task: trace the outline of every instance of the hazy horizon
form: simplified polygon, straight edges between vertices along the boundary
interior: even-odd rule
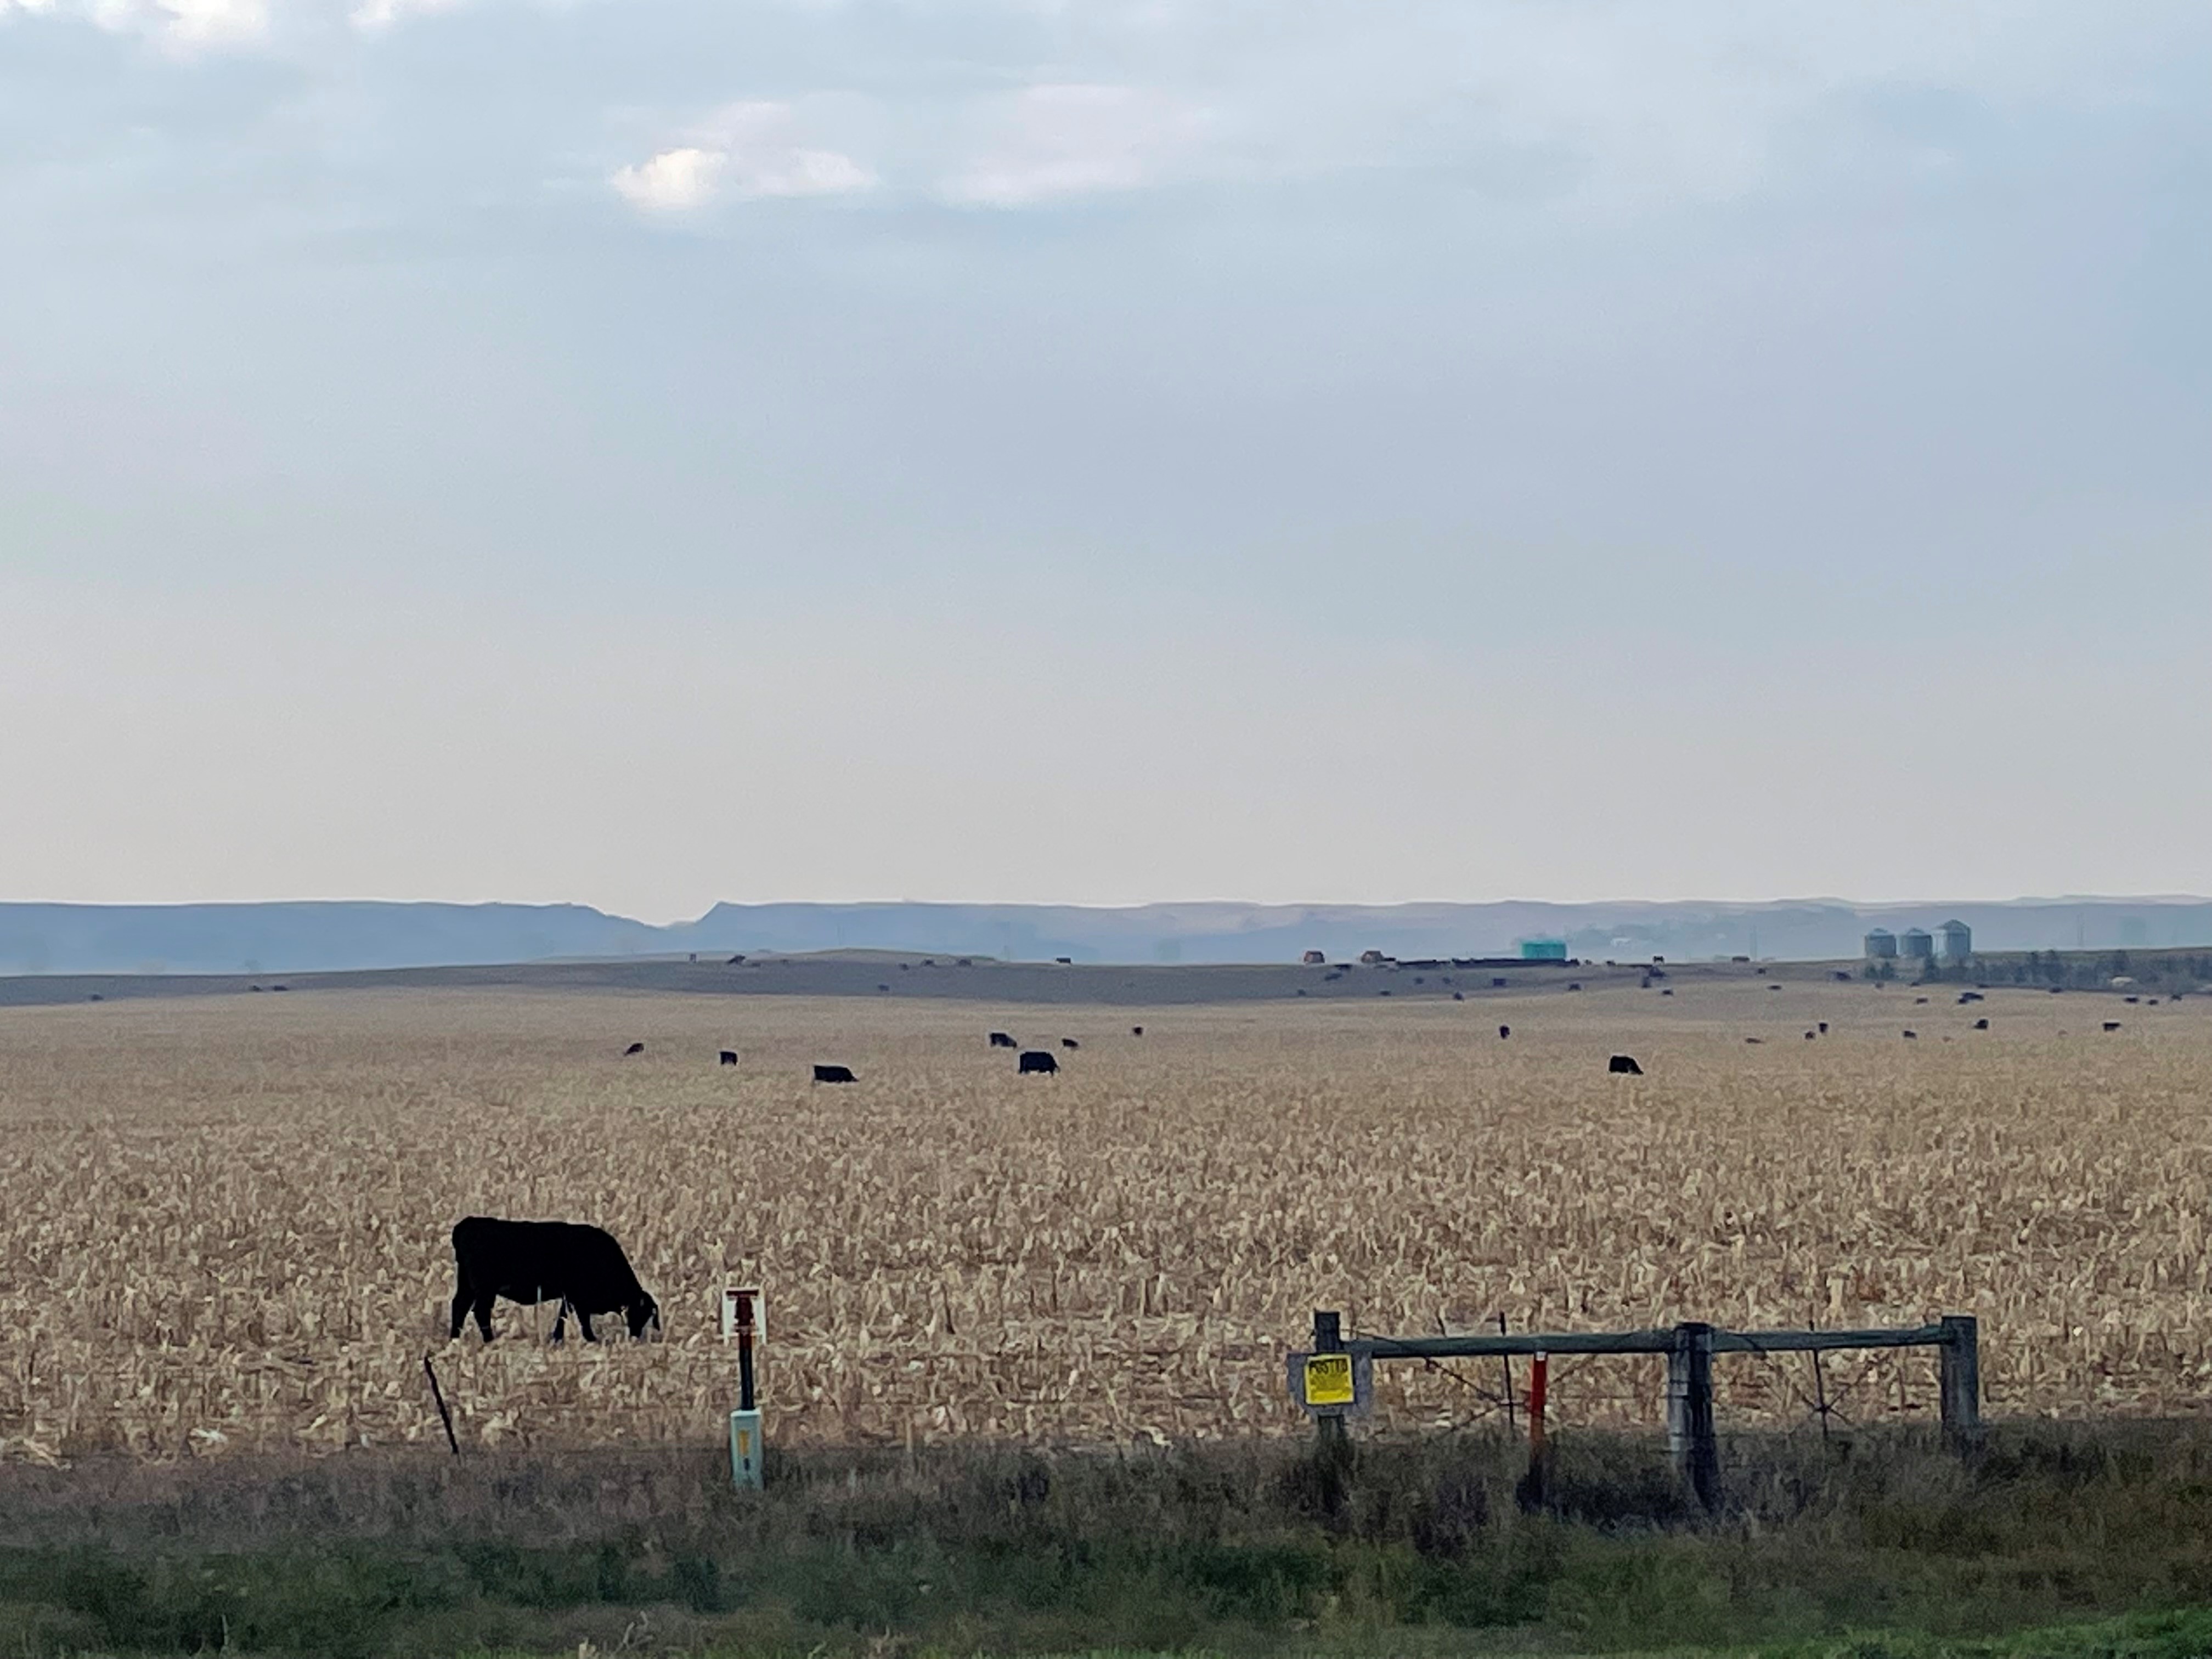
[[[242,902],[283,892],[569,902],[672,920],[710,896],[850,893],[1127,905],[1166,891],[1393,903],[1444,893],[1704,900],[1715,892],[2191,892],[2212,888],[2212,702],[2202,686],[2212,563],[2212,9],[2174,0],[2083,6],[1565,0],[1556,5],[1031,0],[0,0],[0,866],[11,898]]]

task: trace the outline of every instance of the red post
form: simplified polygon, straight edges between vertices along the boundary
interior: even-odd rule
[[[1546,1436],[1546,1415],[1548,1386],[1548,1356],[1541,1352],[1532,1356],[1530,1381],[1527,1397],[1529,1431],[1528,1462],[1527,1470],[1516,1489],[1516,1498],[1522,1510],[1533,1512],[1545,1509],[1547,1499],[1549,1454]]]

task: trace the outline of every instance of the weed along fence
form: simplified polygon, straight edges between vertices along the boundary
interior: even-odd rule
[[[1697,1322],[1637,1331],[1474,1334],[1411,1338],[1344,1337],[1339,1312],[1316,1311],[1311,1349],[1288,1356],[1291,1398],[1316,1419],[1316,1431],[1324,1453],[1343,1446],[1348,1419],[1371,1409],[1373,1365],[1379,1361],[1525,1357],[1532,1362],[1527,1409],[1534,1470],[1540,1476],[1548,1361],[1553,1355],[1656,1355],[1667,1360],[1666,1415],[1670,1452],[1701,1504],[1713,1510],[1720,1502],[1720,1468],[1713,1395],[1715,1356],[1923,1348],[1937,1350],[1941,1422],[1948,1443],[1962,1451],[1978,1443],[1981,1432],[1978,1324],[1972,1316],[1950,1315],[1920,1327],[1847,1330],[1734,1331]]]

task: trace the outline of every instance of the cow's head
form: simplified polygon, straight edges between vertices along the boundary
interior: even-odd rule
[[[624,1310],[630,1336],[635,1340],[642,1340],[648,1327],[658,1335],[661,1330],[660,1312],[657,1303],[649,1294],[641,1291],[637,1300],[628,1304]]]

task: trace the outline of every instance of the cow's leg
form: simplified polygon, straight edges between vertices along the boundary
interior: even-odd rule
[[[458,1340],[461,1334],[473,1301],[466,1279],[463,1277],[459,1280],[451,1304],[451,1319],[449,1340]]]
[[[584,1340],[588,1343],[595,1343],[598,1340],[593,1330],[590,1314],[580,1307],[575,1310],[580,1329]]]
[[[473,1316],[484,1341],[488,1343],[494,1339],[491,1320],[491,1313],[496,1297],[496,1291],[477,1293],[472,1306]]]
[[[555,1325],[550,1334],[550,1342],[559,1344],[565,1340],[565,1324],[569,1310],[569,1303],[564,1297],[558,1304]]]

